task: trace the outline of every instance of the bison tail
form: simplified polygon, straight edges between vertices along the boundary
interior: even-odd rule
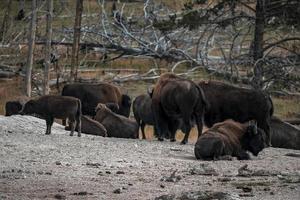
[[[201,96],[201,99],[204,106],[204,111],[207,111],[209,108],[209,104],[202,89],[199,85],[196,84],[196,86]]]
[[[269,94],[268,99],[269,100],[271,107],[270,112],[270,116],[272,116],[274,112],[274,107],[273,102],[270,95]]]
[[[78,99],[78,106],[77,115],[79,118],[80,119],[81,119],[82,113],[82,109],[81,100]]]

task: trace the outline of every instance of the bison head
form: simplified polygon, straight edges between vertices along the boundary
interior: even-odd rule
[[[5,108],[6,112],[5,116],[10,116],[15,114],[19,114],[19,113],[22,109],[22,104],[20,102],[16,101],[10,101],[6,103]]]
[[[126,117],[129,117],[130,113],[131,102],[131,98],[127,95],[126,94],[122,94],[122,98],[121,105],[119,109],[118,114],[122,115]]]
[[[36,111],[35,107],[35,103],[34,100],[31,100],[29,101],[25,104],[23,108],[19,113],[19,114],[23,115],[28,114],[32,114],[36,112],[35,109]]]
[[[257,156],[259,152],[263,150],[265,146],[266,142],[266,134],[262,129],[258,128],[256,124],[249,124],[249,125],[246,130],[246,132],[243,138],[242,139],[242,147],[246,150],[250,151],[253,155]]]

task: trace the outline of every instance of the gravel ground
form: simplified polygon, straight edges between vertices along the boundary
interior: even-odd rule
[[[83,134],[80,139],[76,135],[71,138],[61,125],[54,123],[51,135],[45,135],[45,121],[40,119],[28,116],[14,116],[8,117],[0,116],[0,199],[114,199],[230,199],[268,199],[272,200],[281,199],[290,200],[300,199],[300,157],[300,151],[283,149],[269,148],[261,152],[259,156],[247,161],[234,160],[230,161],[196,161],[194,155],[193,150],[194,144],[181,145],[177,142],[173,143],[167,142],[149,141],[126,139],[97,137]],[[291,156],[286,156],[288,152]]]

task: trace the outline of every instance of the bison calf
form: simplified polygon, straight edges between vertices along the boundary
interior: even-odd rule
[[[106,137],[107,135],[107,131],[103,125],[87,116],[82,115],[81,120],[81,132],[87,134],[101,136]],[[65,130],[71,130],[71,127],[66,125]],[[76,126],[75,130],[78,131],[78,126]]]
[[[108,137],[128,138],[132,138],[134,139],[138,138],[138,126],[135,121],[129,119],[123,116],[116,114],[113,112],[108,108],[107,108],[105,104],[98,104],[96,108],[96,113],[95,120],[99,122],[105,127],[107,131]]]
[[[222,156],[228,155],[236,157],[240,160],[245,160],[250,159],[249,154],[245,151],[250,151],[253,155],[257,156],[258,154],[265,146],[266,135],[264,131],[256,126],[256,124],[248,123],[241,124],[232,120],[228,120],[216,124],[211,128],[202,134],[199,138],[195,146],[194,151],[195,155],[197,159],[212,160],[218,159]]]
[[[24,106],[20,114],[37,114],[44,118],[46,122],[47,127],[46,134],[51,134],[51,127],[54,121],[54,118],[64,119],[69,118],[69,123],[71,127],[71,131],[70,136],[73,136],[74,131],[75,127],[74,122],[76,122],[78,129],[78,136],[81,137],[81,103],[79,99],[72,97],[56,96],[46,95],[33,100],[28,101]]]

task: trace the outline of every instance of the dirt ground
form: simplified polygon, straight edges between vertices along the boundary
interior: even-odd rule
[[[173,143],[168,141],[164,142],[100,137],[83,134],[80,139],[76,135],[71,138],[61,125],[54,123],[51,135],[45,135],[45,121],[34,117],[17,115],[9,117],[0,116],[0,199],[156,199],[250,199],[291,200],[300,199],[300,151],[283,149],[270,148],[266,149],[258,156],[248,161],[228,160],[216,161],[199,161],[194,158],[194,144],[181,145],[177,142]]]

